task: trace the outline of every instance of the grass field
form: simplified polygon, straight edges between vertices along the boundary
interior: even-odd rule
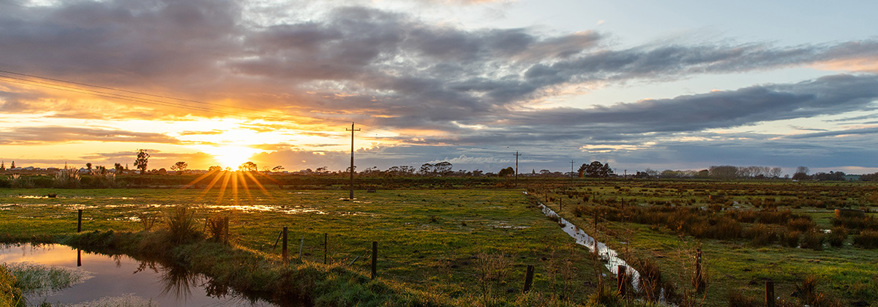
[[[176,205],[188,205],[195,209],[199,226],[209,216],[229,216],[232,243],[239,248],[275,257],[281,254],[280,244],[274,245],[283,226],[289,226],[290,255],[296,259],[302,237],[302,259],[308,262],[322,263],[324,234],[328,236],[329,248],[328,261],[368,273],[372,240],[379,243],[378,275],[405,287],[463,301],[515,301],[521,294],[527,265],[535,265],[534,291],[547,298],[582,303],[595,287],[594,266],[587,249],[579,247],[523,195],[522,190],[418,190],[366,192],[360,190],[354,202],[344,199],[346,193],[337,191],[239,191],[236,198],[229,192],[190,190],[131,189],[67,190],[22,189],[18,190],[0,190],[0,235],[7,234],[7,241],[32,237],[72,235],[76,230],[77,209],[83,209],[83,231],[108,230],[137,232],[145,229],[149,217],[164,217]],[[165,227],[159,220],[153,229]],[[56,198],[44,197],[49,194],[57,194]]]
[[[588,231],[623,253],[623,257],[655,259],[665,278],[685,287],[690,285],[694,268],[694,250],[700,248],[703,252],[703,263],[709,280],[704,302],[711,306],[727,306],[730,293],[738,293],[762,300],[766,279],[774,280],[777,295],[787,302],[800,302],[802,281],[809,276],[817,277],[817,288],[828,302],[835,301],[842,305],[877,306],[878,297],[878,250],[853,245],[855,229],[845,229],[852,234],[835,247],[825,238],[815,248],[805,247],[805,234],[801,235],[800,246],[787,246],[778,240],[763,242],[749,236],[752,229],[786,232],[788,219],[776,223],[738,222],[739,232],[720,239],[712,237],[722,236],[723,216],[742,216],[741,212],[790,212],[791,216],[803,216],[810,221],[814,231],[821,234],[833,228],[834,208],[851,208],[865,211],[867,218],[876,216],[878,185],[858,183],[721,182],[672,181],[593,181],[586,184],[546,187],[538,197],[556,211],[563,204],[562,216],[578,225],[585,226]],[[670,216],[667,220],[645,218],[641,216],[624,216],[625,212],[668,212]],[[692,229],[702,219],[706,221],[704,233]],[[595,212],[598,212],[598,230],[594,230]],[[620,212],[622,216],[607,216]]]
[[[683,298],[681,305],[728,306],[731,292],[750,299],[761,298],[765,280],[772,279],[782,300],[788,303],[804,302],[802,283],[809,275],[817,278],[816,292],[828,303],[872,305],[878,300],[878,250],[855,245],[855,238],[869,230],[851,228],[839,247],[829,243],[828,236],[820,236],[820,247],[804,247],[809,234],[833,229],[835,208],[863,209],[868,219],[878,211],[878,190],[874,184],[830,183],[791,183],[787,181],[719,182],[699,181],[596,181],[588,180],[540,182],[527,180],[519,189],[423,189],[358,191],[355,201],[346,200],[347,191],[323,190],[240,189],[236,191],[184,189],[0,189],[0,237],[6,241],[43,240],[75,234],[77,209],[84,209],[83,231],[143,231],[154,218],[153,230],[165,227],[163,221],[174,207],[184,205],[195,208],[197,225],[204,225],[207,217],[229,216],[233,247],[277,260],[281,251],[274,244],[283,225],[289,227],[290,254],[297,259],[301,237],[303,261],[322,265],[324,233],[329,238],[328,262],[368,276],[371,241],[379,242],[378,276],[397,287],[432,295],[449,304],[496,305],[562,304],[585,305],[596,290],[596,269],[608,273],[594,261],[586,248],[578,246],[535,206],[534,199],[546,203],[561,215],[618,251],[626,259],[649,259],[660,268],[663,277]],[[703,269],[707,277],[706,293],[693,293],[694,250],[703,250]],[[535,265],[534,291],[528,296],[521,295],[527,265]],[[763,220],[762,213],[779,213],[778,221]],[[756,240],[759,230],[773,234],[768,240]],[[796,234],[794,246],[787,245],[782,236]],[[529,187],[533,199],[521,193]],[[756,214],[752,221],[747,214]]]

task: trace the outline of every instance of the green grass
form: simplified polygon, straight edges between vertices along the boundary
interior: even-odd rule
[[[596,283],[592,262],[586,248],[574,246],[573,241],[548,219],[518,190],[384,190],[373,193],[358,192],[355,201],[343,200],[347,191],[239,190],[236,198],[230,190],[221,194],[218,190],[124,189],[82,190],[50,189],[1,189],[0,194],[0,239],[7,241],[59,240],[76,234],[76,209],[84,209],[83,232],[101,231],[138,232],[145,227],[135,218],[147,215],[167,217],[177,205],[187,205],[194,209],[196,225],[201,231],[207,218],[217,214],[227,214],[231,217],[230,232],[233,246],[252,255],[279,260],[282,249],[274,244],[283,226],[289,226],[289,247],[291,258],[297,262],[300,239],[304,236],[302,259],[309,266],[322,266],[324,233],[329,237],[328,264],[368,276],[371,241],[377,241],[379,249],[378,276],[392,287],[441,297],[440,301],[479,302],[489,301],[512,302],[520,298],[527,264],[536,266],[533,291],[547,298],[584,304]],[[500,255],[509,260],[508,266],[500,268],[507,271],[501,280],[484,280],[479,272],[479,254]],[[353,294],[342,292],[325,294],[343,301]],[[485,284],[491,291],[491,299],[485,298],[483,289]],[[57,198],[38,197],[50,193],[58,194]],[[561,265],[568,260],[572,266]]]
[[[818,290],[844,302],[875,302],[878,286],[878,267],[871,264],[878,263],[878,250],[853,247],[850,236],[840,248],[825,243],[823,250],[783,247],[777,243],[762,247],[752,247],[748,239],[728,240],[696,239],[666,228],[640,224],[602,220],[597,233],[599,238],[624,255],[655,258],[665,275],[681,287],[689,287],[694,266],[694,249],[700,246],[709,280],[705,303],[710,306],[726,306],[729,292],[741,292],[752,297],[763,297],[764,280],[770,278],[775,281],[777,295],[791,301],[796,284],[811,274],[818,278]],[[670,204],[676,206],[718,207],[751,209],[762,199],[774,199],[781,209],[791,209],[794,214],[809,215],[816,224],[817,229],[830,229],[834,206],[849,206],[876,211],[875,184],[827,183],[739,182],[655,181],[593,181],[575,186],[557,186],[547,191],[549,197],[554,199],[548,205],[558,211],[559,199],[564,205],[563,217],[584,228],[590,233],[595,233],[593,216],[575,216],[573,209],[577,206],[591,207],[600,204],[606,206],[649,206]],[[725,196],[711,201],[705,196],[709,194]],[[545,194],[537,194],[537,198],[545,202]],[[590,201],[582,201],[581,194],[588,195]]]

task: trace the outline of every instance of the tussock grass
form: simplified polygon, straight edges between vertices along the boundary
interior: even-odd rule
[[[83,282],[91,277],[86,271],[79,270],[62,267],[50,267],[26,262],[24,263],[13,263],[5,265],[11,275],[15,276],[15,286],[21,289],[23,293],[30,294],[45,295]]]

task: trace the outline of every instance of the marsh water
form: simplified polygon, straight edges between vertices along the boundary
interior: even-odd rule
[[[0,246],[0,262],[11,265],[22,264],[59,268],[82,277],[80,282],[64,289],[33,291],[24,293],[29,305],[37,305],[43,302],[64,305],[94,305],[98,302],[133,300],[151,306],[275,306],[265,301],[245,298],[226,287],[214,283],[207,277],[189,272],[182,267],[163,264],[155,261],[140,261],[124,255],[108,255],[79,251],[68,246],[56,244],[40,245],[20,244]]]
[[[639,291],[639,280],[640,275],[638,271],[626,263],[618,254],[615,250],[609,248],[605,243],[597,241],[583,230],[561,217],[553,210],[541,203],[538,204],[544,215],[551,217],[557,218],[562,226],[563,231],[573,238],[574,238],[577,244],[587,247],[592,253],[596,252],[604,263],[606,268],[613,274],[619,274],[618,270],[619,266],[625,266],[627,273],[632,275],[631,282],[634,289]]]

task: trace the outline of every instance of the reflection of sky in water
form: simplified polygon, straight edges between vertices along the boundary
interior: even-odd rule
[[[248,300],[238,297],[226,296],[222,298],[209,297],[205,289],[209,280],[200,275],[190,274],[179,269],[169,269],[159,265],[149,266],[141,266],[141,262],[126,256],[111,256],[81,252],[81,265],[78,269],[87,271],[93,277],[84,282],[43,297],[29,298],[30,302],[39,303],[45,301],[51,303],[75,304],[97,300],[103,297],[115,297],[129,294],[152,301],[156,306],[251,306]],[[46,245],[35,247],[28,244],[0,246],[0,263],[28,262],[49,266],[56,266],[77,269],[77,252],[69,247],[61,245]],[[260,301],[252,306],[273,306],[268,303]],[[165,290],[172,285],[170,291]]]

